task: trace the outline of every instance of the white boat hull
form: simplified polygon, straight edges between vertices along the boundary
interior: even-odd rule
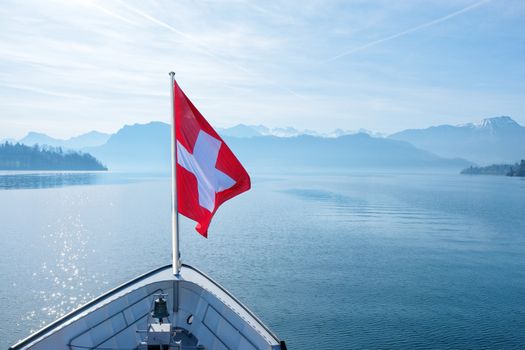
[[[160,293],[167,294],[166,299],[170,313],[169,320],[172,332],[171,336],[175,337],[175,329],[178,330],[179,341],[177,346],[166,347],[165,349],[245,349],[249,350],[276,349],[285,350],[286,346],[247,308],[222,287],[200,271],[188,265],[183,265],[179,277],[173,276],[171,264],[145,274],[103,295],[66,315],[60,319],[11,347],[12,350],[30,349],[34,350],[119,349],[149,349],[145,341],[153,300]]]

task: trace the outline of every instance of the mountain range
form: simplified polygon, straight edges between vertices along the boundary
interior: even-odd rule
[[[247,168],[263,167],[268,168],[277,167],[281,168],[292,167],[394,167],[452,167],[460,169],[471,164],[467,161],[459,159],[446,159],[417,148],[406,142],[384,138],[376,138],[362,133],[331,138],[303,135],[292,137],[262,136],[244,137],[223,136],[226,142]],[[90,153],[114,170],[143,170],[148,169],[168,171],[170,162],[170,125],[160,122],[153,122],[146,124],[138,124],[126,126],[110,137],[106,144],[96,147],[90,147],[83,149]]]
[[[93,147],[105,144],[112,134],[103,133],[96,131],[92,131],[81,135],[67,139],[60,139],[54,138],[42,133],[34,132],[30,132],[23,138],[17,141],[20,143],[28,146],[32,146],[36,144],[57,147],[61,147],[65,149],[79,150],[86,147]]]
[[[293,137],[302,135],[306,135],[331,138],[354,134],[363,133],[376,137],[382,137],[386,135],[380,133],[371,131],[366,129],[350,130],[336,129],[331,132],[323,133],[312,130],[304,129],[306,130],[299,130],[293,127],[287,127],[269,128],[263,125],[251,125],[239,124],[229,128],[217,128],[217,132],[222,136],[227,136],[241,138],[247,138],[261,136]]]
[[[323,134],[307,130],[300,131],[292,127],[272,129],[262,125],[241,125],[217,130],[243,162],[251,166],[271,166],[370,167],[446,167],[463,168],[472,164],[471,161],[480,164],[514,162],[525,157],[525,128],[507,116],[484,119],[480,122],[454,126],[444,125],[421,129],[406,130],[386,137],[378,137],[378,134],[366,130],[352,131],[339,129],[327,134]],[[146,170],[169,170],[170,156],[170,125],[160,122],[153,122],[145,124],[126,125],[116,133],[111,135],[94,131],[65,140],[52,138],[44,134],[32,132],[18,142],[28,145],[40,144],[79,150],[93,154],[111,169]]]
[[[497,163],[513,163],[525,157],[525,128],[506,115],[492,118],[483,119],[480,123],[471,123],[457,126],[449,125],[434,126],[424,129],[415,129],[402,131],[389,136],[389,138],[408,142],[419,148],[429,151],[443,157],[461,157],[482,165]]]

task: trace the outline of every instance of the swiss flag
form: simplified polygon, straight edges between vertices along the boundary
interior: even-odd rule
[[[237,195],[250,189],[250,177],[239,161],[217,133],[204,118],[175,82],[174,89],[175,106],[176,161],[177,188],[178,208],[179,213],[197,222],[196,230],[205,238],[212,218],[221,204]]]

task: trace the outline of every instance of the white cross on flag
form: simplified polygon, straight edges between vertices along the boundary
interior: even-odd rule
[[[212,218],[220,205],[227,200],[241,193],[250,189],[250,179],[248,174],[236,157],[222,139],[204,118],[175,82],[174,88],[176,128],[175,133],[176,137],[177,185],[178,209],[179,213],[197,222],[196,230],[205,237]]]

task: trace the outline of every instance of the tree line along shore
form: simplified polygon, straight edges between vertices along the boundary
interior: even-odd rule
[[[525,160],[521,160],[521,162],[513,165],[509,164],[495,164],[483,167],[477,167],[471,166],[461,171],[461,174],[472,175],[502,175],[520,177],[525,177]]]
[[[32,146],[28,146],[18,143],[12,143],[6,142],[0,145],[0,170],[59,170],[82,171],[106,171],[107,167],[89,153],[85,153],[74,151],[65,151],[59,147],[42,147],[38,145]]]

